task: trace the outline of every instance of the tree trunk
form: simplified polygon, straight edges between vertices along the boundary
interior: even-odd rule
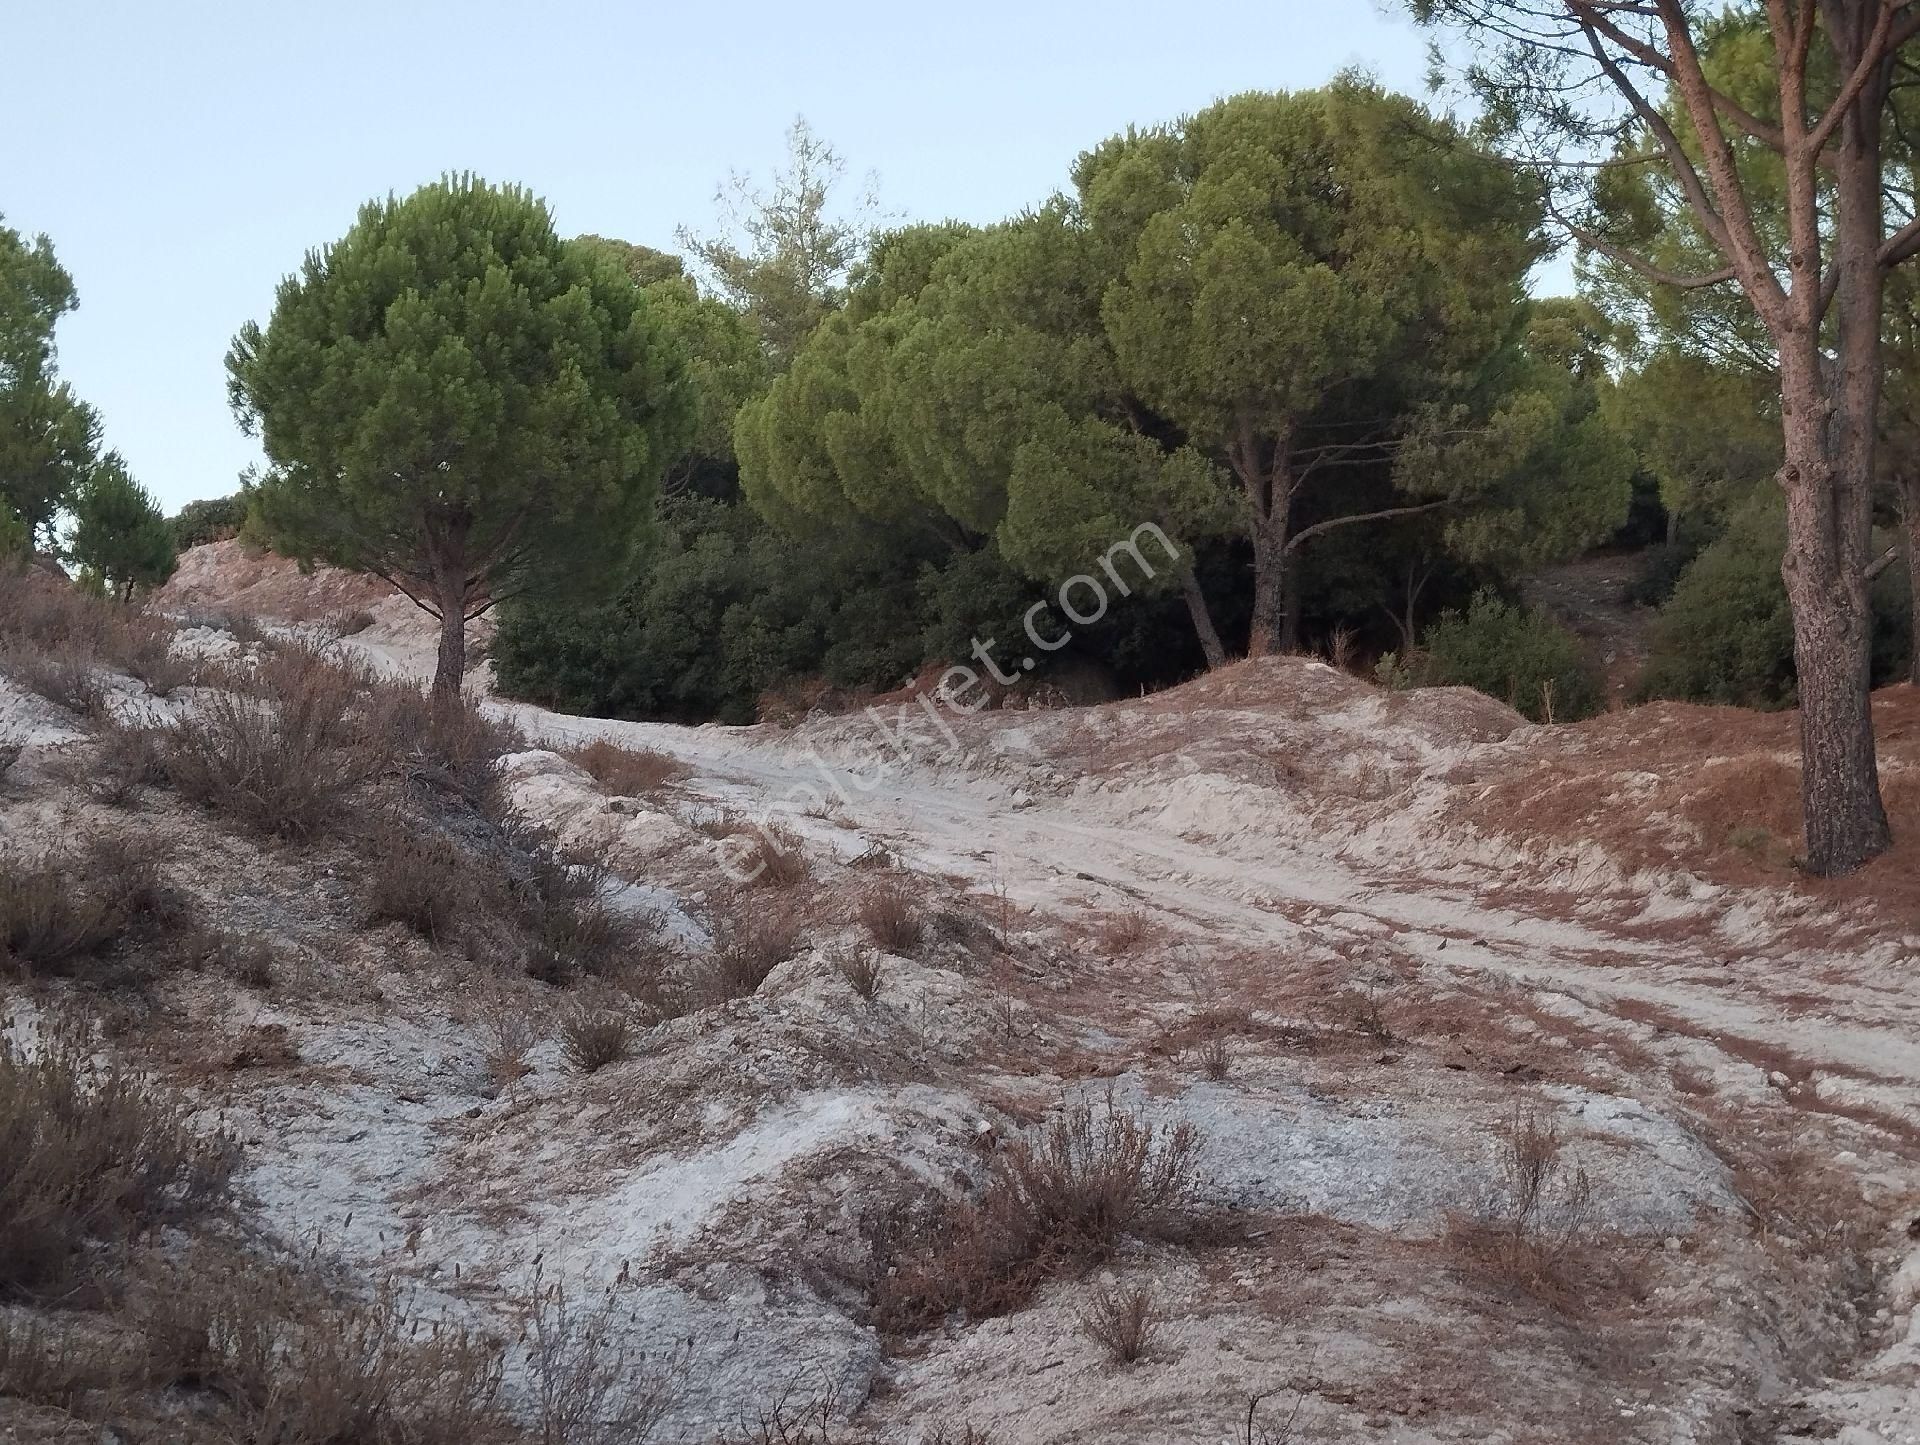
[[[1249,632],[1248,656],[1266,657],[1284,649],[1283,639],[1287,620],[1287,574],[1291,559],[1286,546],[1288,499],[1279,486],[1275,486],[1265,515],[1256,514],[1250,533],[1254,552],[1254,592]]]
[[[1289,557],[1282,574],[1281,589],[1282,618],[1279,645],[1281,653],[1294,654],[1301,651],[1300,634],[1301,581],[1296,559]]]
[[[440,636],[436,670],[432,685],[432,695],[436,704],[444,706],[457,703],[461,697],[466,653],[464,589],[457,589],[451,596],[443,589],[436,602],[440,612]]]
[[[465,620],[469,600],[468,519],[463,516],[442,520],[431,539],[429,552],[432,600],[441,624],[437,664],[431,691],[436,707],[456,707],[461,700],[466,656]]]
[[[1788,540],[1781,570],[1792,607],[1800,709],[1803,807],[1808,869],[1823,877],[1852,872],[1890,846],[1889,825],[1879,792],[1871,709],[1871,611],[1862,561],[1853,556],[1849,533],[1857,527],[1870,532],[1870,518],[1850,518],[1848,508],[1863,504],[1862,479],[1843,476],[1838,465],[1859,447],[1839,447],[1816,343],[1803,338],[1800,345],[1782,351],[1782,388],[1786,450],[1780,481],[1787,495]]]
[[[1920,473],[1902,479],[1902,506],[1906,535],[1906,555],[1910,594],[1910,643],[1909,682],[1920,687]]]
[[[1180,585],[1183,599],[1187,607],[1208,668],[1218,668],[1226,663],[1226,654],[1213,620],[1204,594],[1190,565],[1183,565],[1180,574]]]

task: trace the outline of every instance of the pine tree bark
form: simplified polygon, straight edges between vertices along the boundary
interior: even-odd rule
[[[1910,597],[1910,646],[1909,683],[1920,687],[1920,475],[1907,477],[1903,482],[1903,517],[1906,533],[1906,552]]]
[[[1180,574],[1180,584],[1183,600],[1187,607],[1208,669],[1222,667],[1226,661],[1226,654],[1203,591],[1190,565],[1183,565]]]
[[[457,706],[461,699],[466,657],[465,621],[469,599],[468,528],[463,518],[436,527],[431,550],[432,599],[441,624],[436,669],[430,693],[437,707]]]
[[[436,668],[431,691],[437,705],[448,705],[456,702],[461,698],[464,673],[466,644],[465,633],[464,596],[452,597],[443,592],[436,604],[440,612],[440,634]]]
[[[1260,469],[1252,441],[1245,441],[1234,463],[1249,497],[1250,533],[1254,556],[1254,589],[1248,646],[1249,657],[1264,657],[1283,650],[1287,611],[1287,572],[1292,561],[1288,547],[1293,485],[1287,462],[1287,440],[1284,436],[1274,445],[1271,466]]]

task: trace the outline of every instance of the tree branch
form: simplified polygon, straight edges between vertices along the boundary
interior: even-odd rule
[[[1419,514],[1454,505],[1454,499],[1448,498],[1427,503],[1386,509],[1367,513],[1349,515],[1327,519],[1309,526],[1294,534],[1286,543],[1283,551],[1290,552],[1311,537],[1338,527],[1358,523]]]
[[[1730,264],[1713,272],[1690,275],[1669,271],[1636,254],[1605,240],[1589,229],[1577,224],[1549,203],[1548,211],[1554,220],[1582,245],[1623,265],[1660,284],[1683,290],[1701,289],[1737,279],[1737,272]]]

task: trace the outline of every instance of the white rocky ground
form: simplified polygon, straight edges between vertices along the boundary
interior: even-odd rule
[[[533,1267],[592,1299],[611,1290],[633,1369],[668,1379],[673,1405],[655,1439],[705,1443],[787,1401],[828,1400],[848,1440],[929,1441],[971,1425],[997,1442],[1438,1441],[1920,1441],[1920,1157],[1920,969],[1912,926],[1778,883],[1717,881],[1568,836],[1541,846],[1468,820],[1462,790],[1546,745],[1542,731],[1472,693],[1387,695],[1314,662],[1281,658],[1137,703],[934,722],[900,706],[781,731],[592,721],[499,702],[534,746],[501,765],[518,811],[605,856],[662,924],[662,946],[699,952],[726,887],[715,817],[780,822],[815,860],[803,893],[811,940],[753,998],[660,1025],[636,1060],[580,1079],[542,1042],[527,1078],[500,1087],[483,1063],[499,1015],[546,1007],[390,930],[343,942],[316,924],[329,881],[296,855],[242,845],[168,804],[150,824],[207,895],[286,939],[295,983],[261,995],[204,980],[167,1006],[193,1018],[202,1053],[282,1025],[299,1062],[226,1074],[208,1103],[245,1138],[249,1208],[270,1234],[370,1278],[399,1276],[453,1315],[507,1329]],[[1218,1240],[1139,1248],[1089,1278],[1061,1278],[1024,1311],[902,1338],[876,1331],[864,1295],[876,1219],[976,1180],[1000,1140],[1078,1098],[1198,1127],[1203,1200],[1238,1222]],[[1516,1294],[1463,1260],[1447,1226],[1496,1190],[1504,1127],[1519,1104],[1555,1118],[1591,1187],[1595,1236],[1635,1283],[1554,1307]],[[877,999],[859,1000],[832,964],[856,935],[845,903],[879,876],[910,880],[933,920],[917,956],[887,958]],[[57,711],[0,684],[0,739],[27,743],[26,785],[0,820],[0,841],[73,825],[83,806],[30,784],[84,735]],[[1076,1328],[1077,1314],[1106,1282],[1150,1284],[1165,1322],[1147,1359],[1119,1368]],[[558,752],[595,737],[672,754],[689,773],[648,798],[613,798]],[[414,677],[429,660],[409,619],[386,608],[344,646]],[[1209,1081],[1188,1044],[1223,1027],[1234,1040],[1230,1076]]]

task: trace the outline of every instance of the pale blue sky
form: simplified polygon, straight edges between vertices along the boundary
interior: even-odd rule
[[[1357,64],[1399,89],[1421,89],[1424,38],[1375,0],[1200,0],[1179,6],[1083,0],[1037,6],[994,0],[950,6],[738,4],[321,3],[309,5],[87,0],[14,0],[2,19],[13,143],[0,156],[0,213],[19,230],[48,233],[80,289],[81,308],[58,333],[62,371],[103,414],[107,438],[166,506],[227,493],[255,453],[226,408],[222,356],[238,325],[267,311],[275,284],[311,247],[339,236],[363,200],[461,169],[525,184],[549,200],[564,233],[598,232],[667,248],[677,223],[711,224],[715,184],[734,168],[763,175],[779,161],[784,129],[800,113],[860,172],[877,171],[883,206],[907,219],[998,220],[1061,186],[1075,154],[1128,124],[1164,121],[1238,90],[1308,87]]]

